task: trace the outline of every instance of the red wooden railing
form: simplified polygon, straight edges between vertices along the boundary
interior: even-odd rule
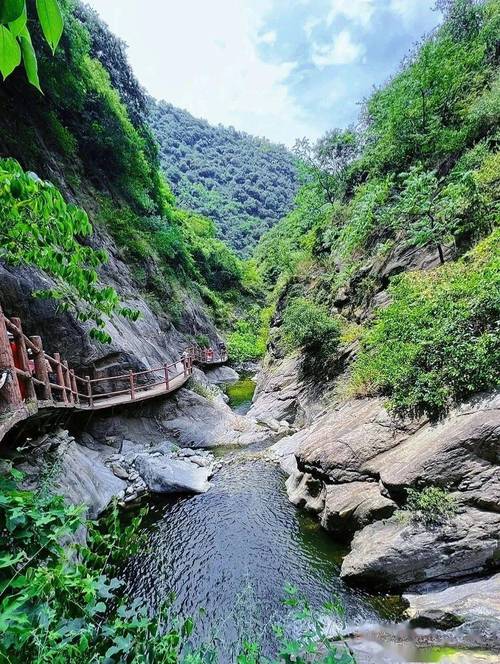
[[[227,358],[225,347],[221,346],[215,351],[192,346],[185,350],[182,357],[176,362],[137,372],[132,371],[114,376],[106,376],[91,379],[89,375],[79,376],[57,352],[51,355],[44,351],[41,336],[27,337],[23,332],[21,321],[17,318],[7,318],[0,307],[0,413],[19,409],[32,403],[39,407],[68,407],[90,409],[101,408],[139,399],[156,397],[164,391],[168,393],[181,386],[192,373],[193,363],[216,364],[225,362]]]
[[[211,348],[202,348],[194,345],[187,348],[186,352],[192,357],[194,362],[207,365],[212,364],[221,364],[227,362],[228,358],[228,354],[225,346],[220,346],[215,350]]]

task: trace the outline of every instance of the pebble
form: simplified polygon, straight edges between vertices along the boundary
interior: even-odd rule
[[[134,492],[125,497],[124,501],[125,503],[129,503],[135,501],[138,497],[137,493]]]
[[[119,478],[124,480],[129,479],[129,473],[121,466],[117,464],[111,464],[111,469],[114,475]]]

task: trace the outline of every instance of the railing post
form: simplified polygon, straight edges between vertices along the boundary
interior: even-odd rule
[[[187,377],[187,359],[184,355],[182,359],[184,371],[184,377]]]
[[[62,365],[61,360],[60,353],[56,352],[54,354],[54,358],[56,362],[56,372],[57,382],[61,389],[60,391],[61,393],[63,403],[67,404],[68,402],[66,391]]]
[[[52,400],[52,393],[50,383],[49,372],[47,366],[47,361],[43,349],[43,343],[40,336],[33,336],[29,338],[38,349],[38,351],[34,353],[35,374],[38,379],[44,383],[42,390],[42,399],[48,401]]]
[[[93,403],[92,386],[90,376],[86,375],[85,378],[87,385],[87,392],[89,404],[90,409],[91,408],[93,407]]]
[[[135,391],[134,378],[134,374],[132,370],[129,371],[130,390],[131,400],[135,400],[136,396]]]
[[[167,393],[169,390],[169,375],[168,364],[166,363],[165,362],[164,367],[165,383]]]
[[[1,396],[5,398],[9,408],[16,409],[22,402],[22,398],[19,385],[18,378],[15,372],[15,365],[9,340],[2,308],[0,306],[0,371],[5,370],[10,372],[10,379],[8,379],[1,392]]]
[[[70,371],[70,382],[73,395],[74,399],[74,401],[78,404],[80,403],[79,399],[78,388],[74,370],[72,368]]]
[[[64,383],[65,385],[69,403],[74,405],[74,399],[72,391],[70,374],[68,362],[64,360],[63,365]]]
[[[29,378],[25,379],[26,391],[26,396],[27,400],[37,400],[34,384],[32,378],[31,373],[24,335],[22,331],[22,324],[20,318],[12,318],[11,320],[18,330],[18,332],[14,333],[14,337],[18,350],[18,354],[21,365],[21,369],[29,374]]]

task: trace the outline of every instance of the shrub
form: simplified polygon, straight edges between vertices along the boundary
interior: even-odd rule
[[[177,661],[182,643],[192,630],[192,621],[172,618],[164,608],[155,619],[149,619],[145,606],[119,599],[118,590],[122,584],[113,575],[128,556],[137,551],[143,540],[137,534],[141,516],[135,517],[127,527],[121,527],[117,506],[113,507],[104,522],[99,525],[84,522],[83,508],[67,506],[61,497],[45,492],[23,491],[16,485],[22,474],[12,471],[12,477],[0,477],[0,529],[2,536],[0,547],[0,660],[15,663],[22,662],[43,663],[104,661],[111,662],[130,662]],[[75,532],[85,524],[89,530],[88,547],[75,544]]]
[[[205,334],[199,334],[195,336],[195,340],[197,345],[202,348],[209,348],[210,346],[210,342],[209,337]]]
[[[497,322],[500,314],[500,256],[499,247],[500,231],[496,230],[490,237],[478,244],[474,250],[455,263],[445,265],[432,271],[408,273],[396,280],[389,289],[392,301],[388,307],[378,312],[375,322],[364,335],[362,349],[354,365],[352,385],[356,393],[381,393],[389,396],[389,406],[400,414],[413,416],[425,413],[433,419],[441,415],[454,403],[476,392],[496,387],[500,376],[500,345]]]
[[[295,298],[288,304],[283,318],[282,331],[285,348],[290,351],[297,348],[302,347],[309,351],[318,352],[323,355],[333,353],[338,348],[340,337],[340,325],[337,319],[331,317],[326,307],[317,304],[305,298]]]
[[[139,314],[121,306],[118,295],[112,287],[99,285],[98,271],[107,258],[105,251],[97,250],[80,242],[79,238],[87,238],[91,236],[93,228],[84,210],[66,202],[56,187],[23,170],[17,161],[10,159],[0,159],[0,260],[15,265],[28,265],[44,271],[53,281],[52,287],[34,294],[56,299],[64,310],[72,309],[81,321],[93,320],[95,327],[90,333],[102,342],[110,341],[109,335],[104,331],[105,322],[103,317],[117,313],[136,320]]]
[[[429,525],[435,525],[445,521],[456,513],[458,507],[456,499],[446,491],[438,487],[432,486],[419,491],[414,489],[408,489],[407,494],[406,510],[410,512],[413,520]]]

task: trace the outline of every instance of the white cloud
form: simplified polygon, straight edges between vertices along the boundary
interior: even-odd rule
[[[365,27],[369,25],[375,10],[374,0],[331,0],[331,5],[329,13],[327,17],[327,25],[330,26],[339,15],[344,17],[353,22]],[[398,0],[403,2],[406,0]]]
[[[319,18],[309,17],[305,22],[303,28],[306,35],[308,39],[310,38],[314,30],[317,26],[321,24],[321,19]]]
[[[270,45],[274,45],[276,42],[277,37],[277,33],[274,31],[270,31],[263,34],[258,37],[258,42]]]
[[[147,13],[137,0],[89,0],[91,4],[109,24],[112,29],[129,44],[129,57],[139,81],[153,96],[163,99],[213,123],[231,125],[257,135],[267,135],[274,139],[292,145],[296,137],[311,133],[300,108],[289,94],[286,79],[295,66],[294,62],[270,63],[262,61],[258,52],[259,40],[272,45],[276,37],[274,32],[265,30],[263,18],[271,7],[274,0],[218,0],[214,3],[189,0],[177,3],[166,3],[160,0],[150,0]]]
[[[351,64],[357,60],[365,53],[365,47],[361,44],[353,42],[349,30],[342,30],[336,37],[332,44],[322,45],[314,43],[311,57],[314,64],[320,69],[332,65],[342,65]]]
[[[390,0],[389,9],[400,16],[405,26],[410,27],[417,19],[422,8],[421,0]]]

